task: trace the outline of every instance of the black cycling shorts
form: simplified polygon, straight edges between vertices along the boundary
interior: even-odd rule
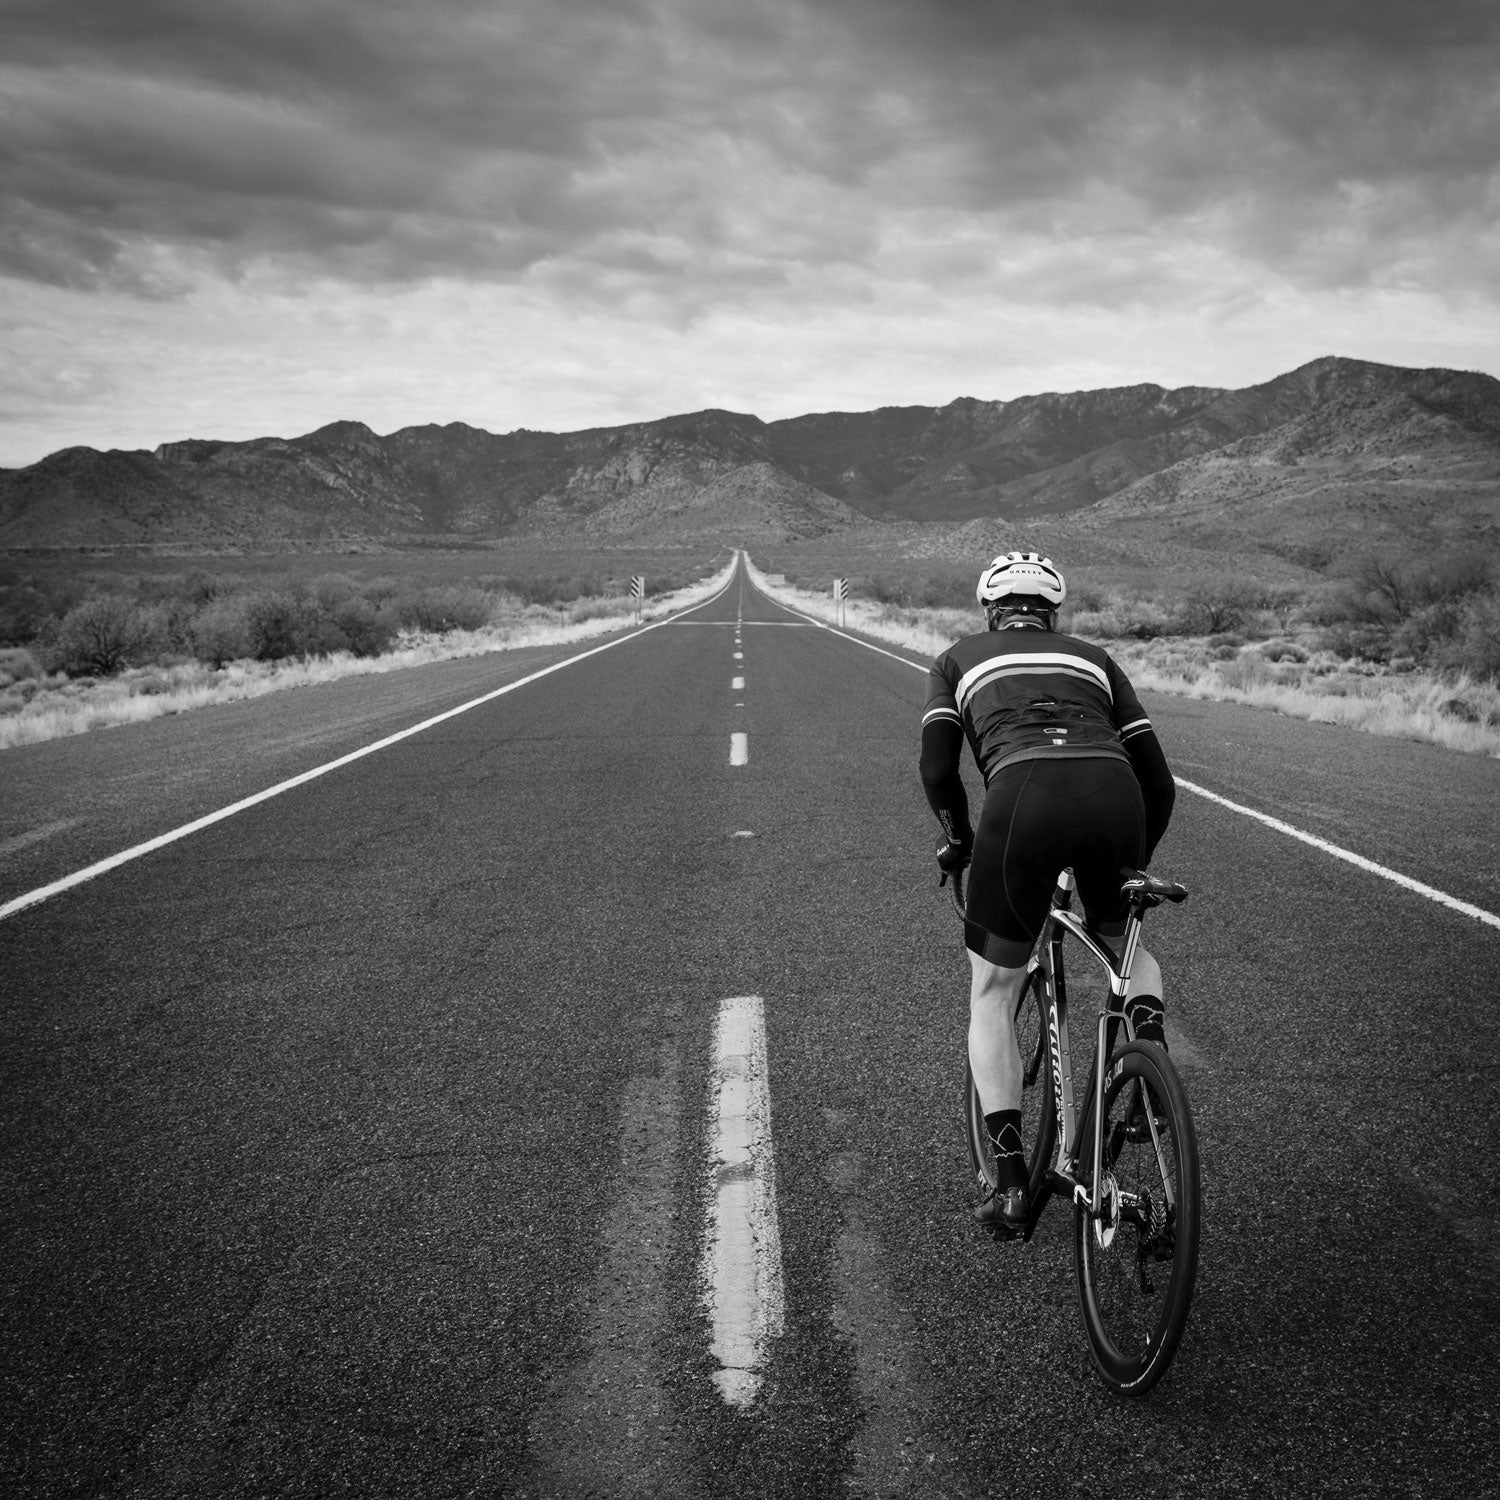
[[[1059,872],[1072,867],[1079,899],[1090,922],[1108,936],[1122,933],[1128,904],[1121,892],[1121,867],[1139,868],[1144,852],[1145,816],[1141,790],[1129,762],[1103,757],[1022,760],[1000,771],[988,788],[976,833],[967,889],[966,947],[991,962],[1010,969],[1025,964],[1041,928]]]

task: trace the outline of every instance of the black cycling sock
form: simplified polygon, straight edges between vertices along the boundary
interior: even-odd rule
[[[1027,1177],[1021,1130],[1021,1114],[1019,1109],[995,1111],[985,1115],[985,1124],[995,1153],[998,1189],[1002,1191],[1026,1185]]]
[[[1167,1046],[1163,1025],[1164,1011],[1162,999],[1151,995],[1138,995],[1127,1000],[1127,1008],[1134,1030],[1136,1039],[1156,1043],[1166,1050]]]

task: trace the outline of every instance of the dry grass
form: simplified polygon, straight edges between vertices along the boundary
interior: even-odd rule
[[[607,634],[634,623],[634,605],[628,598],[590,599],[563,607],[527,606],[512,619],[476,630],[433,635],[406,633],[395,649],[380,656],[361,658],[347,653],[271,663],[238,660],[218,670],[199,662],[137,668],[107,679],[70,679],[63,675],[0,675],[0,750],[187,711],[206,706],[354,676],[390,672],[431,662],[517,648],[568,643]],[[732,562],[712,577],[683,589],[648,600],[643,613],[647,621],[662,618],[708,598],[726,583]]]
[[[1310,655],[1306,661],[1270,661],[1263,647],[1227,648],[1198,637],[1145,642],[1100,641],[1115,655],[1138,687],[1190,697],[1238,702],[1313,721],[1339,724],[1369,733],[1430,742],[1465,753],[1500,757],[1500,685],[1465,678],[1441,678],[1424,672],[1385,672],[1337,660],[1326,653]],[[924,655],[936,655],[962,635],[973,633],[980,623],[974,609],[904,609],[852,599],[846,603],[845,622],[849,628]],[[780,577],[751,569],[756,585],[784,604],[832,624],[836,619],[832,598],[791,587]]]

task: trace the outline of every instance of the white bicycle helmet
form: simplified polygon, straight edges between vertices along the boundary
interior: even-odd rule
[[[977,600],[987,611],[999,605],[1037,603],[1054,610],[1064,602],[1067,588],[1062,575],[1052,562],[1036,553],[1013,551],[993,560],[982,572],[976,591]]]

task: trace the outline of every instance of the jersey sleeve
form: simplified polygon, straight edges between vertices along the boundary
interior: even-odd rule
[[[961,729],[962,721],[957,702],[950,661],[946,654],[934,662],[928,673],[926,698],[922,722],[924,730],[930,723],[948,721]]]
[[[1142,791],[1146,815],[1146,856],[1147,862],[1168,826],[1175,801],[1175,782],[1155,731],[1128,678],[1111,657],[1108,661],[1115,723]]]
[[[951,664],[945,655],[936,661],[930,671],[921,729],[920,775],[929,804],[948,838],[965,843],[972,842],[966,791],[960,773],[960,762],[963,741],[962,722],[950,676]]]
[[[1128,678],[1111,656],[1107,660],[1107,673],[1109,678],[1112,698],[1112,716],[1117,733],[1128,749],[1131,738],[1153,730],[1153,726]]]

